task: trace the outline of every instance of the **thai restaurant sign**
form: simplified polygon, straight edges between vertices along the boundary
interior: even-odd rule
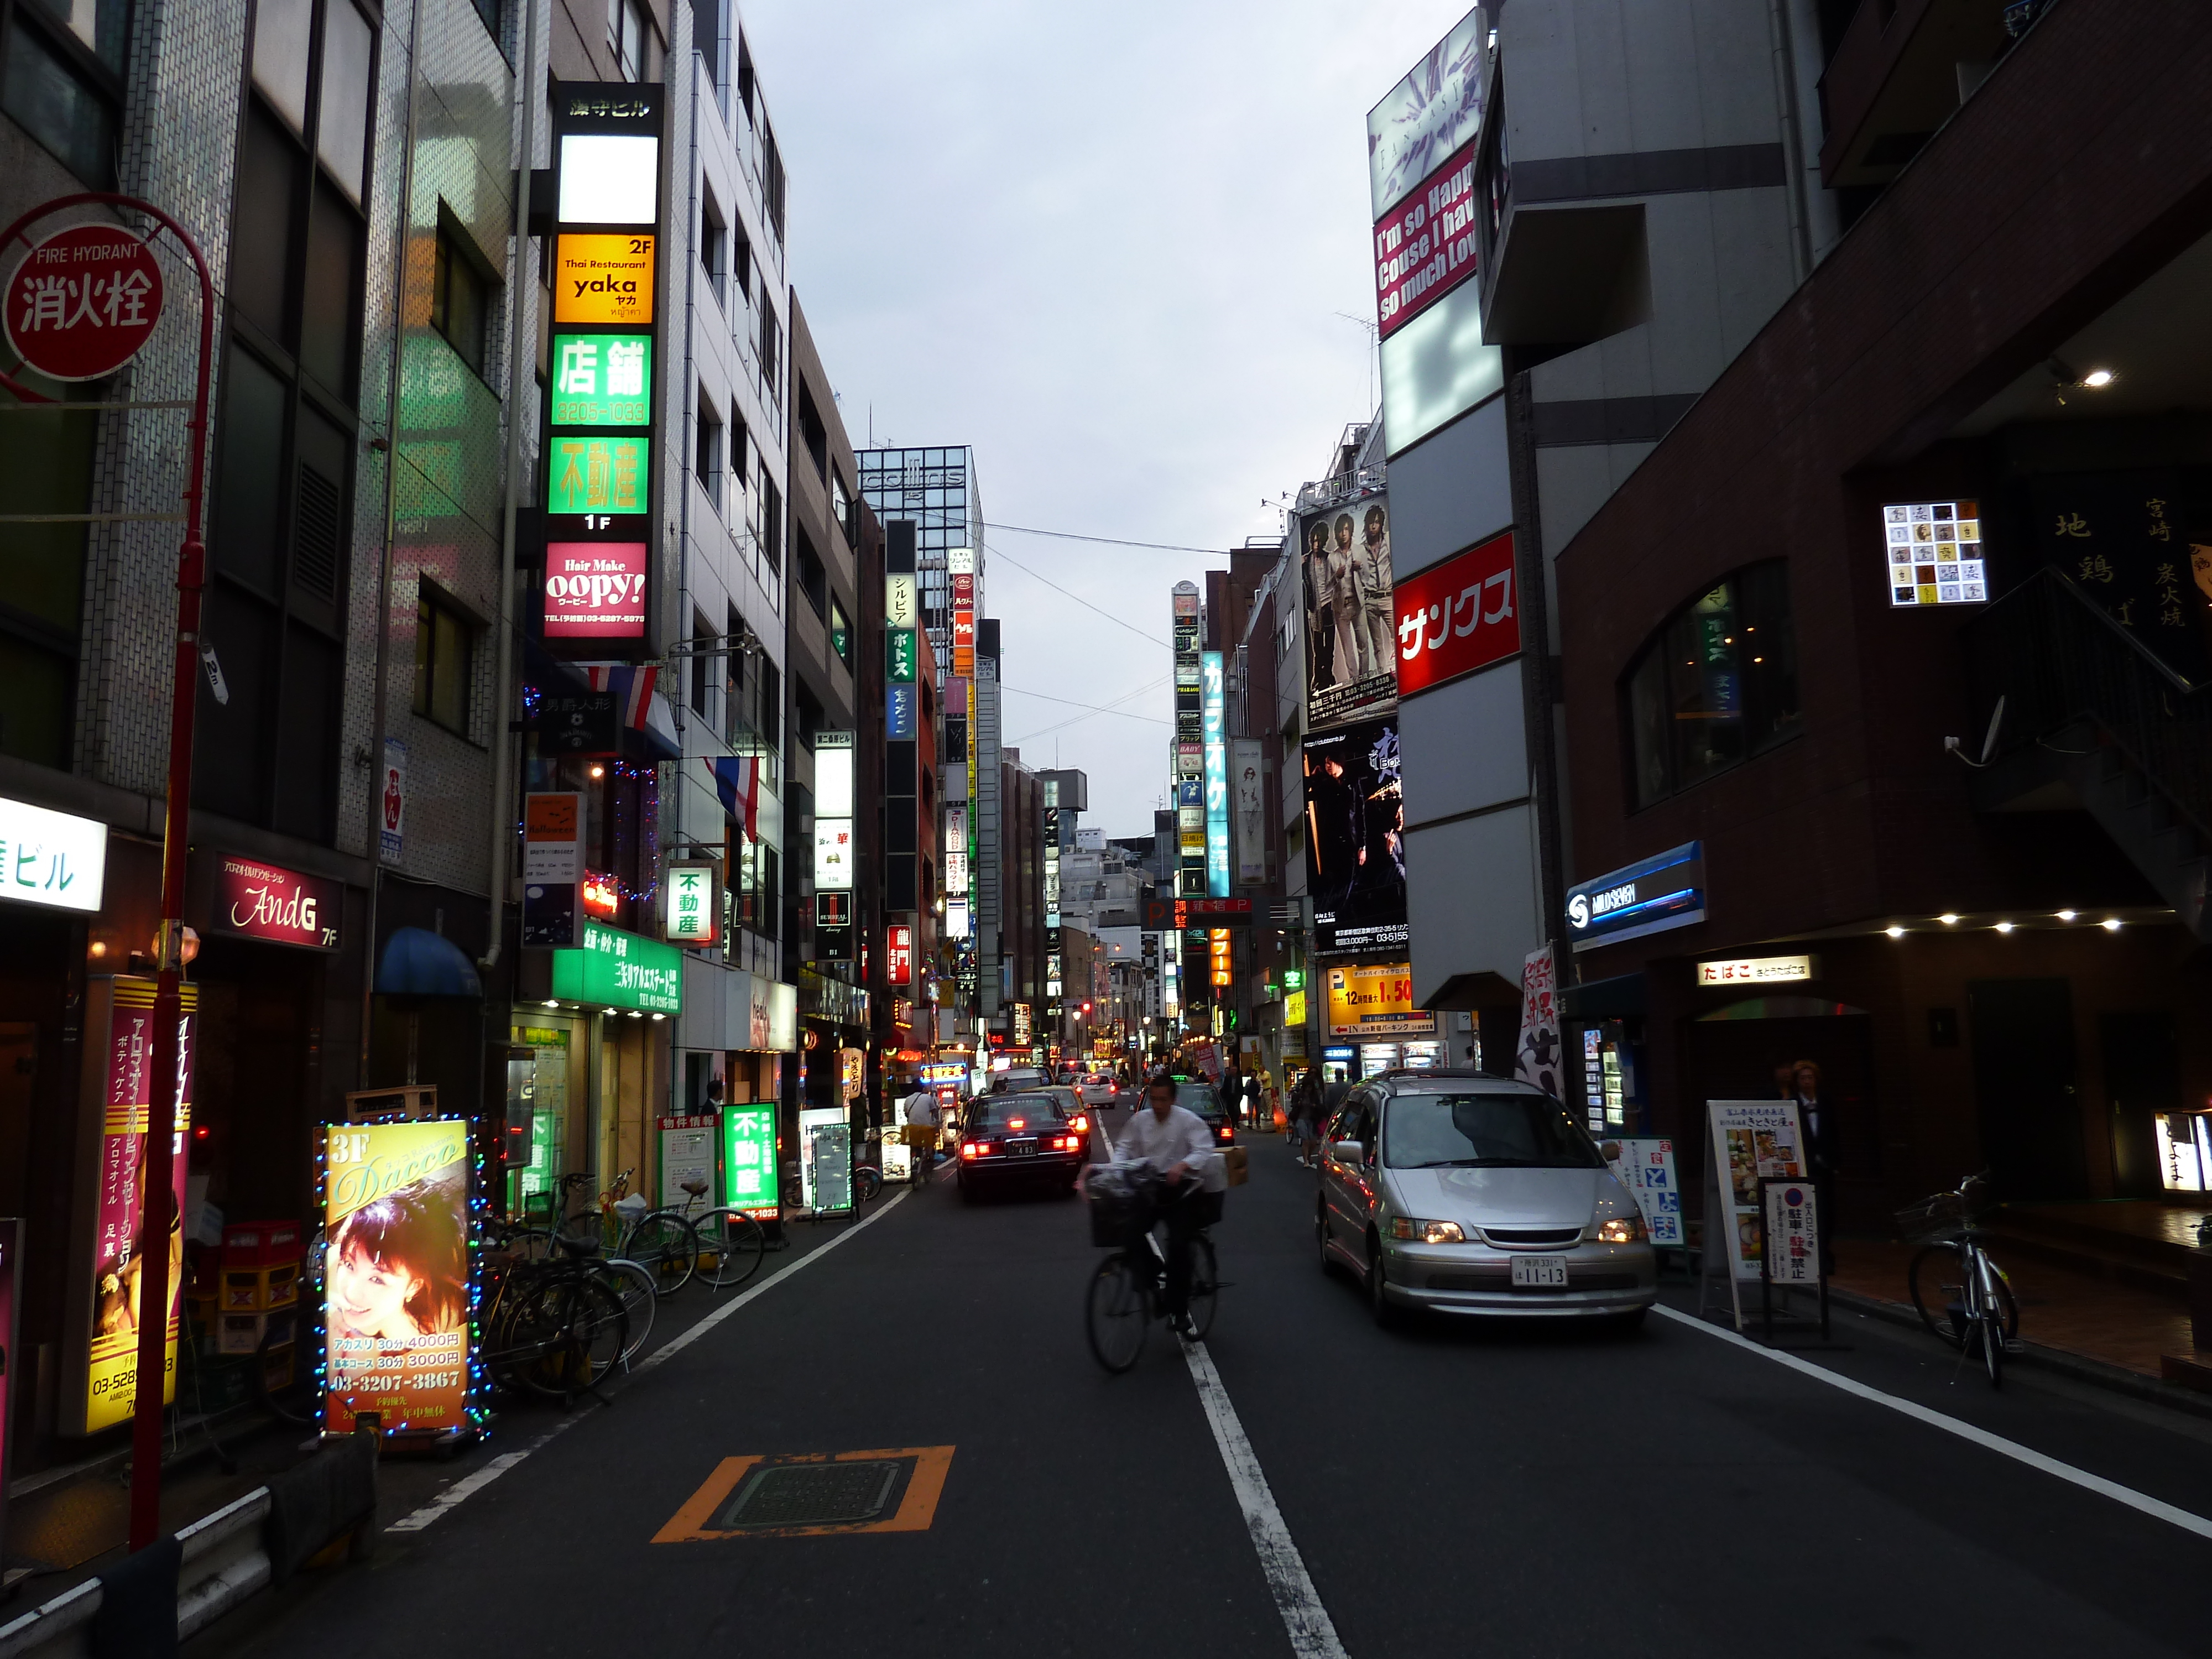
[[[471,1158],[465,1119],[325,1127],[322,1204],[326,1365],[324,1426],[327,1433],[350,1433],[360,1414],[376,1413],[383,1431],[454,1431],[464,1427],[470,1393],[471,1296],[469,1236]]]
[[[78,1279],[70,1318],[82,1332],[71,1346],[83,1364],[82,1385],[69,1390],[66,1413],[88,1435],[125,1421],[132,1412],[137,1382],[137,1330],[144,1311],[141,1284],[143,1190],[153,1080],[155,981],[121,975],[90,981],[87,1030],[100,1045],[100,1063],[84,1067],[87,1086],[98,1088],[99,1154],[86,1172],[95,1186],[79,1209],[91,1227],[74,1267]],[[168,1285],[164,1298],[168,1337],[163,1400],[173,1401],[183,1255],[181,1227],[185,1202],[198,1024],[198,987],[181,986]]]
[[[209,921],[213,928],[256,939],[331,951],[339,949],[343,890],[337,881],[226,855],[220,859]]]

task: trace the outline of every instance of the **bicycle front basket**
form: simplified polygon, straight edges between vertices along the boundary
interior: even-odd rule
[[[1900,1233],[1908,1241],[1918,1242],[1946,1237],[1956,1232],[1968,1218],[1966,1206],[1954,1191],[1932,1194],[1896,1212]]]

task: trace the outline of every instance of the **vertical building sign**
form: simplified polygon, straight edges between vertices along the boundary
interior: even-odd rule
[[[97,1187],[82,1212],[90,1221],[94,1236],[80,1267],[90,1269],[74,1315],[88,1319],[83,1389],[68,1414],[81,1417],[82,1433],[95,1433],[130,1419],[137,1385],[137,1329],[148,1310],[141,1273],[145,1242],[141,1237],[147,1135],[151,1101],[155,983],[149,979],[119,976],[95,983],[94,1006],[106,1002],[105,1059],[84,1068],[87,1085],[98,1088],[99,1157],[88,1171]],[[167,1285],[157,1291],[167,1329],[163,1399],[173,1401],[183,1255],[182,1249],[198,1018],[196,986],[181,987],[183,1015],[178,1036],[178,1072]]]
[[[1230,889],[1229,819],[1224,657],[1220,652],[1202,653],[1201,670],[1203,753],[1206,818],[1206,891],[1209,896],[1227,896]]]
[[[1267,850],[1263,808],[1264,760],[1261,739],[1238,737],[1231,741],[1231,790],[1236,814],[1236,852],[1237,879],[1240,884],[1261,884],[1267,879]]]
[[[523,869],[524,895],[521,942],[526,945],[565,947],[576,944],[580,889],[583,880],[583,795],[576,793],[532,793],[525,796]]]
[[[957,548],[948,550],[946,556],[952,612],[952,675],[959,679],[972,679],[975,672],[976,587],[975,552],[972,549]]]
[[[662,93],[656,84],[564,84],[556,90],[553,114],[556,195],[553,309],[543,471],[548,546],[544,580],[544,636],[585,657],[638,656],[647,649],[659,400],[655,381],[659,331],[655,302],[663,196],[661,183]]]

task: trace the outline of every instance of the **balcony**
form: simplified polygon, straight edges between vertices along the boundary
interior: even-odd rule
[[[1823,184],[1832,189],[1888,184],[1984,81],[2011,44],[2048,5],[2046,0],[1861,0],[1821,77],[1820,92],[1826,138],[1820,157]]]

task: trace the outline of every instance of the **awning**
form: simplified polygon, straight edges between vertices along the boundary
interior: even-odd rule
[[[475,965],[454,943],[428,930],[411,927],[396,929],[389,937],[379,958],[374,988],[375,994],[428,998],[481,999],[483,991]]]

